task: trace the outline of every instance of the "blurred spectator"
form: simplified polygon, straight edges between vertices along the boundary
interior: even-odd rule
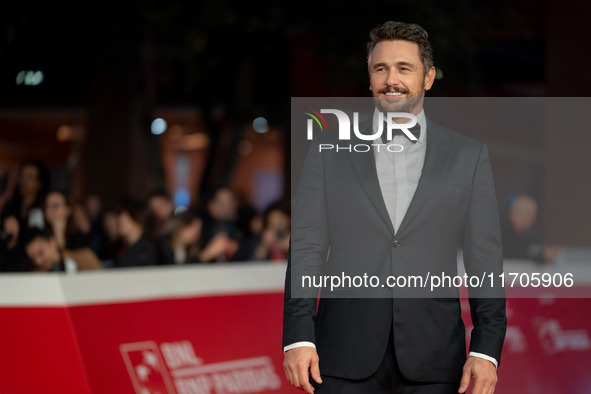
[[[263,218],[258,213],[254,206],[248,202],[246,198],[243,197],[237,211],[237,216],[236,225],[238,231],[245,240],[249,239],[253,236],[261,233],[263,226]]]
[[[24,244],[26,253],[29,258],[35,265],[35,271],[45,272],[54,271],[63,271],[71,273],[80,270],[86,270],[101,269],[100,263],[96,255],[88,248],[84,248],[76,250],[60,249],[54,236],[47,230],[43,230],[36,228],[30,228],[25,235]]]
[[[147,211],[143,204],[135,202],[127,202],[119,212],[117,219],[118,227],[118,231],[126,246],[125,252],[117,261],[116,266],[123,267],[153,265],[157,264],[157,254],[153,245],[145,236],[144,227],[146,223]]]
[[[14,215],[19,221],[22,228],[33,227],[44,228],[43,208],[46,191],[49,181],[48,173],[45,167],[40,163],[33,161],[24,161],[19,168],[19,179],[15,190],[11,200],[4,207],[5,216]]]
[[[260,242],[262,230],[264,226],[263,219],[252,206],[245,202],[243,202],[238,210],[238,219],[237,223],[238,229],[242,237],[239,248],[232,258],[233,261],[245,261],[258,260],[255,251]]]
[[[531,197],[524,194],[516,196],[509,208],[506,220],[502,221],[503,254],[505,258],[522,259],[528,259],[540,263],[553,261],[562,249],[561,245],[544,246],[540,244],[539,236],[534,225],[537,221],[538,205],[536,201]]]
[[[170,197],[165,191],[159,190],[150,194],[148,198],[148,207],[150,215],[148,230],[149,228],[148,238],[153,241],[158,241],[164,236],[168,221],[173,216],[174,210],[174,206]]]
[[[48,225],[53,234],[59,248],[64,249],[76,249],[90,247],[89,232],[90,228],[87,218],[85,223],[79,216],[84,214],[76,211],[76,207],[73,207],[71,202],[64,193],[56,190],[52,190],[47,195],[45,202],[45,218]]]
[[[102,215],[102,202],[99,196],[95,194],[91,194],[86,197],[84,204],[89,217],[92,222],[98,221]]]
[[[100,197],[95,194],[89,194],[86,198],[84,203],[90,226],[89,236],[90,248],[98,255],[101,260],[105,258],[104,237],[103,220],[102,203]]]
[[[203,214],[203,228],[202,245],[212,246],[212,251],[220,251],[214,256],[207,255],[208,259],[204,257],[204,261],[229,261],[238,249],[241,238],[236,222],[237,218],[237,204],[233,192],[227,188],[218,188],[207,201],[205,212]]]
[[[8,171],[4,171],[0,176],[0,213],[4,212],[4,208],[10,197],[8,192],[9,176]]]
[[[72,216],[75,229],[85,236],[88,241],[91,228],[91,221],[85,206],[83,203],[78,202],[73,204],[73,209]]]
[[[291,214],[289,204],[283,201],[279,201],[270,205],[267,209],[264,219],[264,228],[261,235],[259,244],[256,248],[255,253],[256,258],[259,259],[278,261],[286,260],[289,247],[291,220]]]
[[[119,233],[118,213],[114,211],[106,211],[103,215],[101,226],[103,233],[103,239],[101,251],[99,257],[103,263],[103,265],[110,266],[114,266],[116,261],[122,256],[125,250],[125,245]]]
[[[33,267],[25,256],[24,248],[21,241],[22,235],[20,224],[16,217],[11,215],[3,219],[0,234],[0,272],[22,272],[31,271]]]
[[[176,264],[197,263],[201,261],[199,243],[201,235],[202,224],[201,220],[189,211],[176,214],[172,217],[169,222],[168,234],[162,238],[160,249],[161,252],[160,263],[165,264]]]

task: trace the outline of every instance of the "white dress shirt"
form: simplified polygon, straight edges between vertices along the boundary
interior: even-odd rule
[[[391,152],[383,147],[380,149],[374,148],[374,154],[378,178],[382,196],[395,231],[397,232],[404,217],[416,190],[422,171],[425,159],[427,138],[426,127],[426,119],[423,110],[417,116],[417,121],[420,127],[420,135],[417,141],[413,142],[406,135],[395,135],[391,141],[387,142],[386,146],[394,144],[402,146],[403,150],[399,152]],[[374,115],[374,130],[377,122],[377,109]]]
[[[423,109],[417,116],[417,122],[420,127],[420,135],[417,141],[413,142],[406,135],[395,135],[391,141],[387,142],[386,146],[374,147],[374,155],[379,184],[386,207],[395,232],[397,232],[410,204],[418,185],[425,159],[427,139],[427,125]],[[312,342],[303,341],[284,346],[284,351],[303,346],[316,347]],[[479,357],[487,360],[498,366],[497,360],[487,355],[470,351],[469,356]],[[402,151],[396,152],[401,149],[392,149],[388,152],[387,145],[397,144],[403,147]],[[377,109],[374,113],[374,130],[377,130],[378,114]],[[383,128],[383,133],[387,132]]]

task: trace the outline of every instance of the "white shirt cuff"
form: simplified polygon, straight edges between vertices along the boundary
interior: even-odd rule
[[[487,360],[491,362],[496,366],[494,367],[498,367],[498,363],[496,359],[494,358],[481,353],[475,352],[469,352],[468,356],[471,356],[481,358]]]
[[[302,347],[311,347],[315,349],[316,349],[316,347],[314,343],[305,341],[300,341],[302,342],[297,342],[284,347],[284,352],[295,348]],[[491,362],[496,366],[494,367],[498,367],[498,363],[496,359],[494,358],[481,353],[475,352],[469,352],[468,356],[471,356],[481,358],[487,360]]]
[[[316,347],[314,343],[305,341],[300,341],[302,342],[297,342],[284,347],[284,352],[295,348],[302,347],[311,347],[315,349],[316,349]]]

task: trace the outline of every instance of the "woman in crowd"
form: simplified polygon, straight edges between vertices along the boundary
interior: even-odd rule
[[[43,208],[44,200],[48,185],[48,173],[45,167],[40,163],[33,161],[24,161],[19,168],[19,177],[13,197],[4,207],[4,217],[11,215],[15,216],[19,221],[22,228],[35,227],[44,228]]]
[[[118,231],[126,246],[125,251],[116,263],[116,266],[123,267],[154,265],[157,263],[157,254],[151,242],[146,238],[144,229],[147,213],[145,207],[141,204],[133,202],[128,202],[120,209],[117,217]]]
[[[225,252],[228,248],[228,243],[233,241],[224,233],[220,233],[216,235],[205,245],[201,245],[202,237],[202,220],[189,211],[185,211],[170,218],[167,235],[163,237],[160,243],[160,260],[162,264],[179,264],[205,262],[210,262],[215,261],[216,257]]]
[[[196,263],[201,261],[200,254],[199,241],[201,236],[202,220],[195,216],[189,211],[185,211],[175,215],[169,220],[168,227],[168,233],[161,240],[160,244],[161,250],[160,262],[163,264],[175,264]]]
[[[76,215],[72,204],[64,193],[56,190],[52,190],[47,195],[45,202],[45,218],[48,225],[52,232],[59,247],[63,249],[77,249],[90,246],[88,234],[89,228],[82,228],[79,226],[80,220],[75,220],[80,213]]]
[[[289,249],[290,229],[291,225],[290,208],[288,203],[284,201],[279,201],[272,204],[267,208],[264,220],[264,226],[259,243],[255,250],[255,258],[262,260],[266,260],[281,261],[286,259]]]

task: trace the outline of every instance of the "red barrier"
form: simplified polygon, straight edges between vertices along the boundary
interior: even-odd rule
[[[246,264],[241,266],[153,268],[67,275],[17,275],[0,277],[0,393],[280,393],[298,393],[285,380],[282,366],[281,329],[283,265]],[[509,298],[508,305],[509,324],[496,393],[576,393],[591,393],[591,378],[588,372],[591,362],[591,319],[587,313],[591,304],[590,299],[531,299]],[[462,299],[463,316],[469,333],[470,325],[468,302]]]

